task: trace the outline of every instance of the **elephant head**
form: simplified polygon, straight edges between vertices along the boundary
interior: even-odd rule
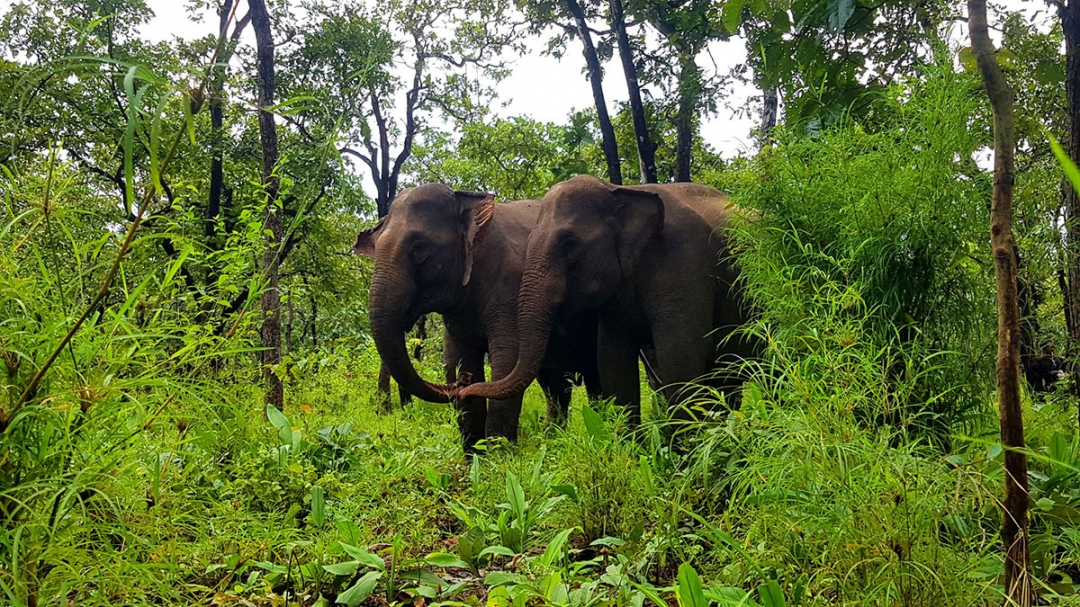
[[[530,235],[518,301],[519,357],[512,372],[502,380],[487,384],[477,384],[463,388],[457,395],[501,399],[523,392],[539,371],[555,317],[559,313],[576,313],[597,308],[614,295],[620,284],[631,276],[646,246],[661,233],[664,223],[664,203],[658,194],[631,188],[615,186],[590,176],[578,176],[553,187],[544,197],[537,225]]]
[[[444,185],[428,184],[405,190],[395,198],[387,215],[375,226],[358,234],[353,252],[371,257],[376,261],[369,296],[369,310],[373,337],[380,355],[395,379],[409,392],[422,399],[434,402],[449,402],[443,387],[426,382],[418,374],[409,359],[404,336],[422,314],[447,310],[460,301],[470,281],[473,263],[473,252],[483,239],[494,213],[494,196],[482,193],[454,191]]]

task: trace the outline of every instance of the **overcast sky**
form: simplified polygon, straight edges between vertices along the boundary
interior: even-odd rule
[[[514,61],[512,75],[497,85],[500,101],[509,102],[508,106],[492,109],[499,116],[528,115],[538,120],[565,123],[571,110],[590,108],[593,104],[590,86],[583,73],[584,62],[578,40],[571,41],[564,57],[560,60],[539,54],[544,41],[534,38],[531,45],[537,50]],[[168,41],[175,36],[191,39],[213,33],[217,20],[212,8],[205,10],[200,24],[192,19],[183,0],[146,0],[156,15],[142,34],[152,40]],[[702,125],[702,137],[727,159],[753,147],[750,131],[756,123],[756,117],[736,116],[731,109],[722,106],[717,114],[706,118]],[[708,70],[713,70],[713,61],[719,73],[724,74],[746,59],[744,43],[740,38],[725,42],[713,42],[708,53],[699,57],[699,65]],[[605,65],[604,89],[610,110],[628,97],[617,56]],[[743,107],[747,99],[759,93],[751,86],[734,83],[726,91],[726,103],[732,107]],[[1038,11],[1048,24],[1046,4],[1041,0],[1007,0],[996,4],[1030,13]],[[961,40],[966,44],[966,31],[959,22],[950,36],[958,45]],[[251,43],[250,27],[245,37]],[[1,6],[10,0],[0,0]]]

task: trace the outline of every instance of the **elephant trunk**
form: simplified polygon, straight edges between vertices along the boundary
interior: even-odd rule
[[[405,342],[407,328],[406,314],[412,295],[408,286],[412,283],[397,272],[385,270],[376,272],[372,280],[369,300],[372,334],[380,356],[394,378],[406,391],[426,401],[438,403],[450,403],[448,395],[438,386],[425,381],[416,371],[409,357]]]
[[[461,396],[474,396],[497,400],[506,399],[521,394],[537,376],[544,358],[556,312],[563,299],[565,291],[565,282],[546,256],[540,256],[538,262],[531,262],[524,271],[518,298],[518,358],[512,372],[500,380],[484,384],[476,384],[465,388]]]

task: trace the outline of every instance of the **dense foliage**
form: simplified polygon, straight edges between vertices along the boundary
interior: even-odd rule
[[[193,2],[220,11],[220,35],[153,44],[139,36],[151,10],[138,1],[25,0],[4,8],[0,26],[0,135],[0,604],[513,605],[991,605],[1002,596],[999,495],[1005,482],[993,399],[994,287],[987,237],[989,109],[963,53],[942,43],[944,4],[916,2],[625,2],[642,82],[657,92],[643,104],[661,181],[678,176],[680,130],[718,108],[721,77],[694,65],[694,55],[715,38],[739,34],[753,47],[754,82],[780,92],[788,114],[768,144],[751,155],[724,160],[694,130],[692,177],[730,192],[743,217],[731,234],[760,320],[751,327],[769,342],[736,411],[718,408],[695,423],[669,427],[657,398],[634,433],[613,407],[577,395],[567,428],[547,425],[538,389],[528,391],[519,444],[487,443],[481,456],[464,462],[451,408],[418,402],[385,413],[374,405],[379,359],[369,337],[365,306],[371,262],[347,253],[358,231],[376,219],[381,205],[363,192],[370,179],[384,204],[388,187],[430,181],[497,193],[500,200],[537,197],[566,177],[608,170],[595,107],[554,123],[497,114],[481,103],[528,31],[546,35],[553,53],[566,53],[579,35],[559,3],[539,3],[519,15],[510,3],[270,4],[277,41],[280,194],[268,202],[261,173],[254,53],[245,37],[247,4]],[[1004,20],[1004,62],[1017,82],[1020,143],[1016,224],[1033,344],[1070,348],[1063,315],[1060,169],[1046,147],[1046,132],[1063,135],[1061,36],[1011,14]],[[1024,395],[1031,472],[1032,577],[1047,604],[1080,604],[1080,462],[1075,399],[1064,381],[1052,393]],[[266,406],[262,389],[260,296],[267,291],[266,250],[280,263],[283,410]],[[613,130],[629,183],[639,167],[632,107],[612,108]],[[436,321],[417,364],[427,379],[442,377]],[[613,19],[605,2],[578,3],[592,23]],[[266,224],[271,214],[283,218],[283,239],[268,249]],[[601,58],[614,52],[610,30],[594,31]]]

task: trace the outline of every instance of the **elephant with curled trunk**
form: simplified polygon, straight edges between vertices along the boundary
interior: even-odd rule
[[[424,382],[411,363],[405,344],[405,334],[422,314],[435,312],[443,316],[447,346],[444,356],[448,371],[447,383],[452,383],[455,366],[479,381],[484,381],[484,355],[488,356],[493,380],[500,380],[513,369],[518,357],[517,301],[529,235],[538,217],[540,201],[522,201],[498,204],[490,194],[454,191],[444,185],[428,184],[405,190],[394,199],[387,216],[374,227],[359,234],[353,251],[376,260],[369,295],[369,310],[373,337],[380,357],[403,389],[424,400],[448,403],[447,387]],[[596,359],[597,315],[593,312],[567,315],[550,327],[552,337],[537,354],[536,376],[549,400],[549,417],[565,417],[572,388],[570,374],[581,374],[592,397],[600,395]],[[466,452],[481,438],[499,436],[516,441],[522,396],[526,384],[517,393],[490,401],[477,397],[458,399],[459,427]]]
[[[588,312],[600,313],[598,348],[600,379],[605,392],[627,407],[632,424],[640,420],[640,393],[637,360],[640,349],[651,349],[655,358],[655,372],[670,406],[678,412],[690,393],[685,384],[697,380],[731,393],[743,382],[739,373],[723,373],[719,358],[734,361],[755,357],[760,344],[735,331],[749,320],[749,308],[744,300],[722,228],[730,222],[731,204],[718,190],[695,184],[654,184],[626,187],[616,186],[589,176],[579,176],[554,186],[543,198],[539,221],[529,237],[526,264],[518,299],[519,355],[512,372],[501,380],[465,386],[456,393],[462,397],[506,398],[521,392],[536,375],[553,327],[563,315]]]

